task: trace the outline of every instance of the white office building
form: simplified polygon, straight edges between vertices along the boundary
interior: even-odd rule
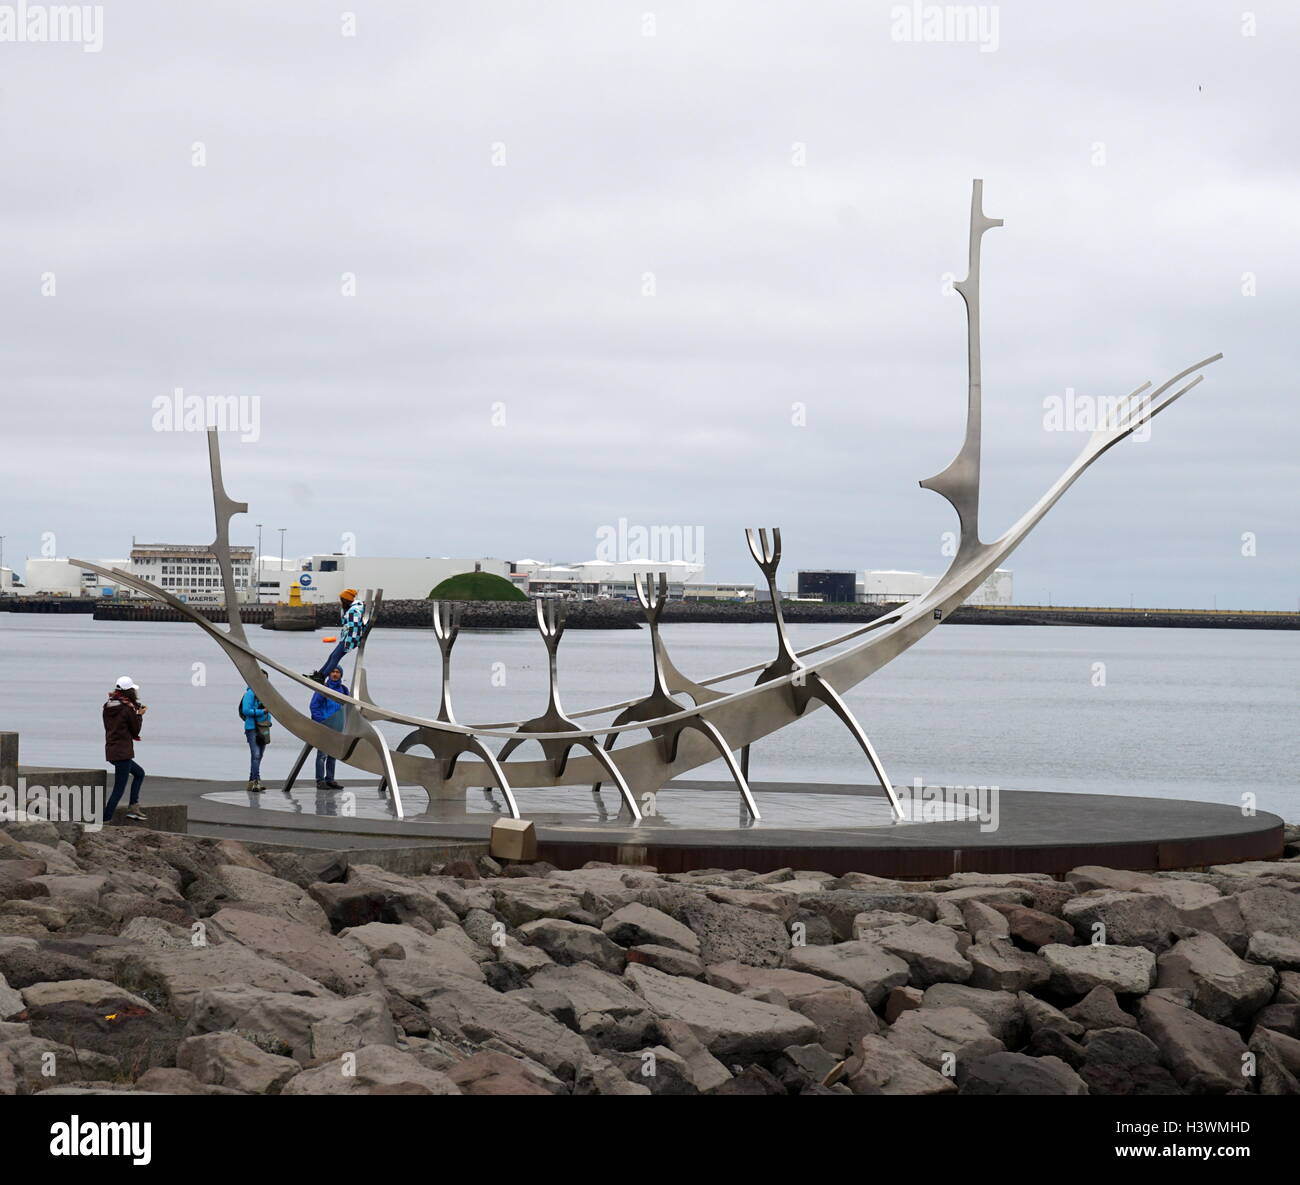
[[[343,588],[355,588],[363,595],[367,589],[383,589],[384,600],[426,599],[433,588],[449,577],[469,572],[482,571],[510,578],[509,562],[493,558],[423,557],[363,557],[335,554],[315,554],[301,559],[280,573],[263,565],[262,582],[267,601],[288,600],[290,585],[298,583],[304,603],[335,602]],[[268,591],[267,586],[273,583],[278,587]]]
[[[886,570],[867,570],[857,585],[857,599],[861,602],[879,604],[904,603],[925,595],[937,582],[939,578],[912,571]],[[1013,575],[1011,570],[997,569],[963,603],[973,605],[1013,605]]]
[[[1012,575],[1011,570],[997,569],[963,602],[969,605],[1014,605]]]
[[[128,570],[131,574],[152,584],[189,603],[204,604],[223,604],[226,600],[221,573],[216,557],[207,545],[171,544],[137,544],[132,547]],[[252,568],[255,549],[233,545],[230,549],[236,600],[242,602],[254,599]]]
[[[512,563],[511,579],[530,596],[597,597],[635,597],[635,575],[654,574],[656,587],[659,573],[667,574],[670,600],[688,596],[694,580],[703,572],[703,565],[679,560],[667,561],[633,560],[612,562],[591,560],[565,565],[549,565],[533,560],[519,560]]]
[[[867,603],[896,603],[911,600],[923,595],[935,582],[937,578],[924,576],[921,572],[893,570],[867,570],[858,584],[858,600]]]

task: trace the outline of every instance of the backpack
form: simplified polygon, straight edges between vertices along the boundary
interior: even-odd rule
[[[246,720],[246,716],[244,711],[243,702],[244,697],[241,694],[237,708],[238,714],[241,720]]]

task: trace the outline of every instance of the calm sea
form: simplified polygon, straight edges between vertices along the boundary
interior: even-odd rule
[[[956,784],[1179,797],[1234,804],[1253,791],[1258,807],[1300,822],[1300,632],[945,625],[847,695],[896,783]],[[218,648],[187,624],[95,622],[84,616],[0,615],[0,729],[21,732],[23,761],[34,764],[102,765],[101,703],[118,675],[135,677],[150,708],[137,758],[153,774],[238,779],[246,777],[246,751],[236,707],[243,685]],[[545,706],[546,654],[535,632],[466,632],[457,643],[453,667],[454,710],[463,722],[501,721],[534,715]],[[570,712],[642,694],[650,687],[648,635],[643,631],[572,631],[560,647],[561,694]],[[752,749],[752,780],[858,782],[870,776],[847,734],[829,713],[820,710]],[[372,696],[380,703],[431,716],[436,711],[439,662],[435,641],[427,631],[377,630],[367,649]],[[675,663],[688,675],[701,678],[771,657],[774,631],[767,625],[679,624],[662,629]],[[296,670],[310,671],[329,651],[317,635],[253,630],[253,644]],[[266,780],[285,774],[298,744],[280,729],[263,765]],[[834,635],[833,625],[791,628],[800,647]],[[697,776],[726,777],[718,763]]]

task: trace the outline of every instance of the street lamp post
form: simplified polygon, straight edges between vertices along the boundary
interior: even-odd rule
[[[256,603],[260,605],[262,602],[262,533],[263,523],[256,524],[258,531],[257,544],[256,583]]]
[[[279,588],[282,596],[284,589],[284,582],[283,578],[284,568],[284,541],[286,528],[279,528],[280,538],[280,569]]]

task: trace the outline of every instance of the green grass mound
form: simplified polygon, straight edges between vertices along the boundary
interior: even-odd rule
[[[528,601],[527,596],[510,581],[496,574],[484,572],[468,572],[449,577],[431,590],[427,599],[455,601]]]

